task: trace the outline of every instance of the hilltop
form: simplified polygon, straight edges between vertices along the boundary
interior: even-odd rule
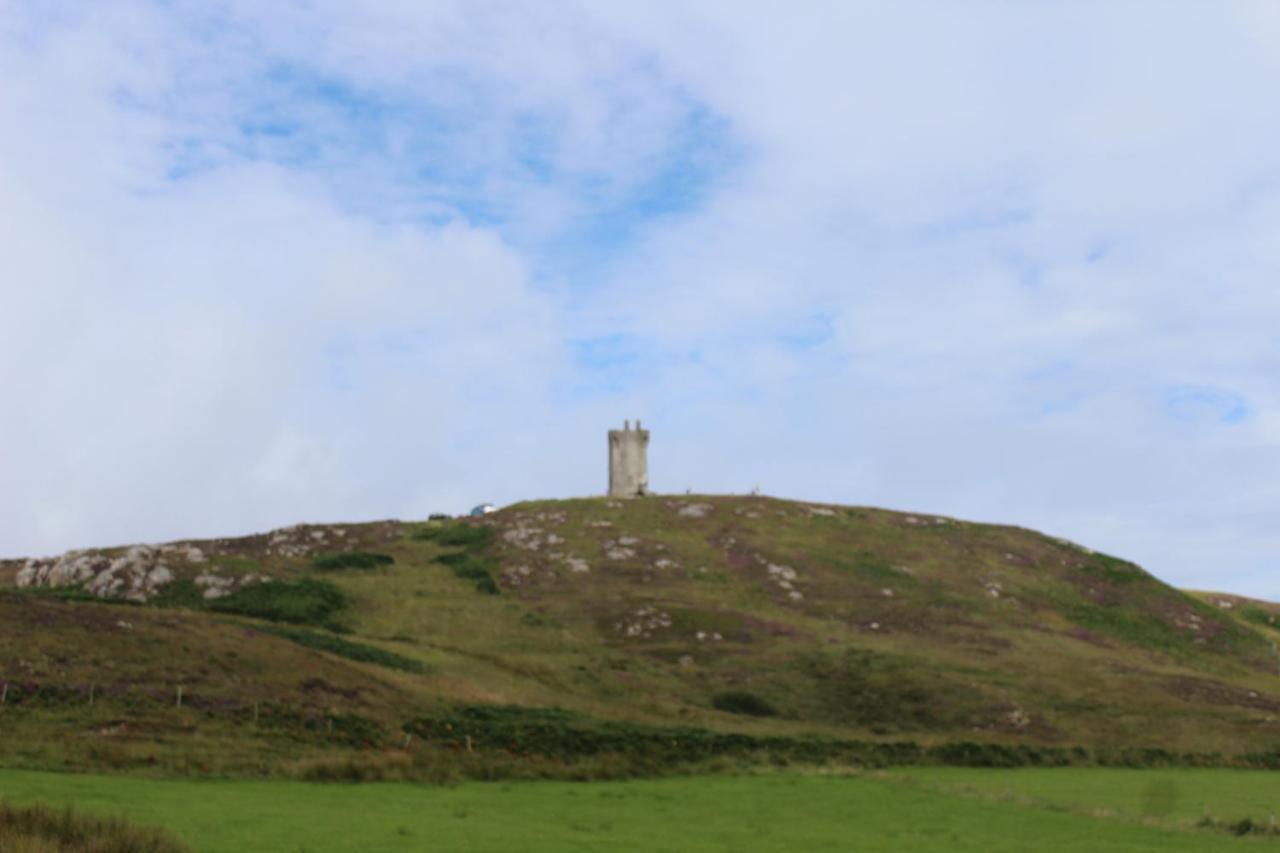
[[[326,775],[373,761],[407,775],[494,772],[495,761],[535,773],[629,751],[658,763],[670,759],[667,732],[680,732],[679,754],[702,758],[764,750],[796,756],[887,750],[1005,749],[1036,756],[1102,755],[1137,749],[1211,757],[1272,754],[1280,742],[1280,607],[1230,596],[1177,591],[1132,563],[1030,530],[916,514],[749,497],[657,496],[634,500],[586,499],[521,503],[479,519],[300,526],[256,536],[77,552],[54,560],[0,562],[0,690],[0,762],[33,766],[156,768],[195,773]]]

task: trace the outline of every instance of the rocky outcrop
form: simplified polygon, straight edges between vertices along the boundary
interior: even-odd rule
[[[18,587],[79,587],[98,598],[117,598],[140,602],[147,601],[174,579],[173,571],[163,561],[167,554],[172,554],[174,546],[137,545],[129,548],[122,556],[113,557],[90,551],[73,551],[56,558],[29,559],[14,581]],[[190,560],[189,549],[203,559],[198,549],[182,546],[184,559]]]

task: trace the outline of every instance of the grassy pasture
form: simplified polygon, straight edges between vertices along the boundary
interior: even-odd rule
[[[1222,832],[1149,824],[1151,803],[1165,803],[1170,786],[1183,793],[1163,819],[1180,825],[1207,801],[1235,804],[1257,816],[1275,785],[1266,774],[1212,770],[1168,771],[1067,770],[1045,771],[929,771],[851,776],[766,775],[601,783],[468,783],[448,788],[399,784],[323,785],[290,782],[176,781],[0,770],[0,798],[15,804],[42,802],[169,827],[199,851],[396,851],[422,849],[483,851],[664,850],[675,851],[772,850],[1018,851],[1189,851],[1243,848],[1270,843],[1262,838],[1236,838]],[[1025,799],[1001,794],[1005,790],[1027,791]],[[1092,816],[1106,806],[1109,818]]]
[[[1270,828],[1273,820],[1280,820],[1280,777],[1272,771],[1192,770],[1164,769],[1158,771],[1125,769],[1050,771],[1034,767],[1002,772],[950,767],[899,769],[882,776],[931,792],[1121,820],[1185,829],[1210,821],[1230,831],[1244,821],[1261,828]]]

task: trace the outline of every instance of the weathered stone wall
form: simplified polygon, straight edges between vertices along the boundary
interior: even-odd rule
[[[608,431],[609,455],[609,497],[633,497],[648,494],[647,449],[649,441],[649,431],[642,429],[638,420],[635,429],[631,429],[629,422],[624,422],[624,430],[612,430]]]

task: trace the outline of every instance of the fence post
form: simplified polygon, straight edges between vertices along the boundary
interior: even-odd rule
[[[177,690],[176,707],[182,707],[183,691],[183,687],[178,685]]]

